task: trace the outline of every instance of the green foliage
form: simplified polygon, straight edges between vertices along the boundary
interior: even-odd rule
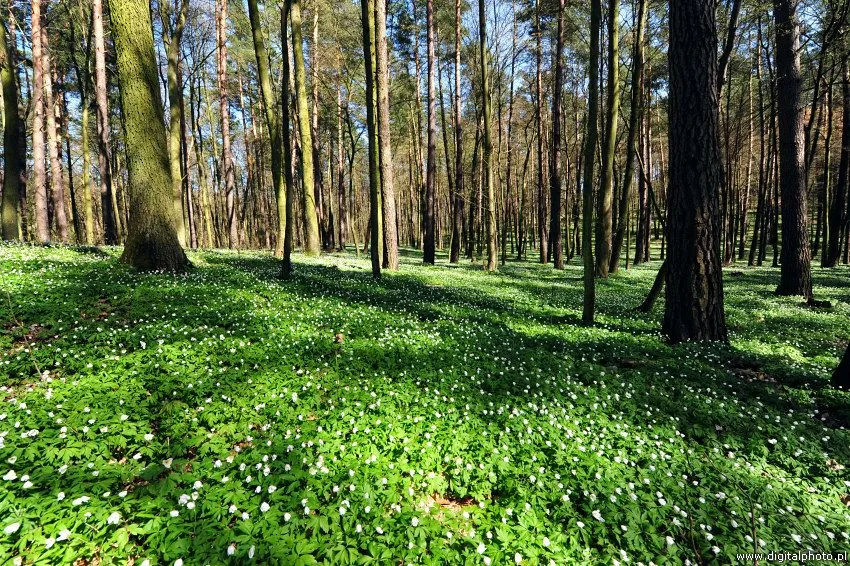
[[[803,310],[796,300],[774,297],[776,270],[753,269],[726,280],[732,346],[665,346],[658,334],[660,313],[633,314],[655,273],[650,265],[600,281],[598,326],[581,327],[581,268],[569,265],[565,274],[531,264],[509,264],[493,276],[473,266],[427,268],[411,252],[399,272],[374,283],[366,261],[338,255],[299,261],[293,281],[278,281],[279,264],[265,253],[191,253],[194,269],[184,276],[136,274],[110,258],[62,248],[0,247],[0,551],[0,555],[39,564],[98,558],[106,563],[222,563],[345,564],[571,564],[592,562],[731,563],[738,552],[848,549],[849,443],[850,398],[827,388],[828,376],[850,331],[850,298],[846,278],[815,270],[816,289],[836,305],[830,310]]]

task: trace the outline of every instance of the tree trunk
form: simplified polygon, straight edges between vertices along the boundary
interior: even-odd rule
[[[543,134],[543,119],[542,115],[543,101],[542,76],[542,37],[543,31],[541,27],[540,15],[541,9],[539,0],[535,0],[536,71],[535,80],[536,95],[535,106],[535,117],[537,129],[537,215],[539,246],[539,257],[541,265],[548,263],[548,238],[546,228],[546,206],[544,194]]]
[[[285,208],[283,258],[281,273],[282,278],[287,279],[291,276],[292,270],[291,253],[294,246],[295,221],[294,210],[295,191],[292,164],[292,133],[290,127],[291,92],[290,88],[291,76],[289,57],[291,46],[287,32],[287,24],[290,18],[291,0],[284,0],[281,6],[281,43],[283,52],[281,98],[282,103],[281,124],[281,140],[283,163],[283,191],[285,191]],[[280,211],[280,200],[277,207]]]
[[[239,248],[239,235],[236,205],[236,195],[235,176],[231,146],[230,127],[230,116],[228,99],[227,76],[227,0],[216,0],[217,14],[217,82],[219,101],[222,142],[220,168],[221,166],[220,176],[224,184],[228,239],[228,244],[231,249]]]
[[[561,181],[560,177],[561,165],[561,145],[562,111],[561,107],[563,80],[563,60],[565,0],[560,0],[557,15],[557,34],[554,55],[554,78],[552,104],[552,143],[550,157],[549,177],[550,183],[550,220],[549,241],[552,247],[552,253],[555,269],[564,270],[564,253],[563,255]]]
[[[584,272],[583,323],[592,325],[595,315],[595,283],[593,243],[593,218],[594,200],[593,189],[595,169],[595,153],[598,140],[599,75],[601,0],[591,0],[590,31],[590,49],[588,95],[587,131],[585,142],[582,191],[583,197],[582,249]]]
[[[841,150],[838,178],[829,212],[828,224],[830,228],[828,235],[828,244],[823,267],[835,267],[840,259],[841,251],[841,241],[842,229],[846,223],[848,183],[850,179],[850,73],[846,57],[841,62],[842,81],[843,113],[842,127]]]
[[[97,109],[98,153],[100,180],[100,198],[103,221],[103,240],[108,245],[116,245],[119,239],[120,227],[120,217],[113,205],[114,197],[114,191],[112,173],[112,154],[110,142],[108,95],[103,18],[103,0],[93,0],[93,9],[92,20],[95,49],[95,98]]]
[[[182,188],[181,137],[180,125],[182,110],[182,86],[179,82],[179,74],[181,41],[188,8],[188,0],[174,0],[180,2],[180,7],[177,13],[175,23],[171,21],[171,6],[160,5],[160,13],[163,29],[163,41],[166,49],[167,67],[167,88],[169,108],[169,161],[173,187],[173,193],[175,225],[177,233],[181,246],[186,247],[186,227],[184,222]]]
[[[620,92],[619,75],[619,0],[610,0],[608,28],[608,67],[606,120],[607,130],[605,134],[602,157],[602,177],[599,197],[597,203],[596,263],[595,272],[597,277],[608,278],[612,249],[612,240],[614,189],[614,161],[616,149],[616,141]]]
[[[277,111],[279,107],[275,100],[269,69],[269,58],[263,37],[259,19],[259,12],[256,0],[248,0],[248,8],[257,67],[258,80],[263,102],[266,125],[269,132],[271,151],[271,161],[273,188],[277,205],[278,220],[275,253],[275,257],[282,257],[286,226],[286,188],[283,177],[281,128]],[[282,96],[284,105],[287,97]]]
[[[497,265],[496,209],[492,155],[493,150],[491,128],[491,98],[489,88],[489,67],[487,47],[485,0],[479,0],[479,53],[481,69],[481,78],[483,125],[484,136],[483,157],[483,179],[487,202],[485,227],[487,234],[487,248],[488,252],[486,270],[492,272],[496,271]]]
[[[812,287],[807,219],[806,187],[804,169],[804,157],[803,112],[801,103],[800,40],[800,26],[797,14],[797,0],[773,0],[776,29],[776,59],[780,173],[782,221],[781,275],[777,295],[801,295],[807,298],[812,297]]]
[[[21,193],[25,191],[26,175],[26,139],[24,129],[24,123],[19,116],[19,94],[15,76],[16,68],[15,45],[10,45],[4,23],[0,23],[0,81],[2,85],[4,128],[4,161],[2,203],[0,210],[2,218],[2,240],[23,240],[19,207]],[[23,214],[27,214],[24,208]]]
[[[831,381],[832,386],[844,390],[850,390],[850,347],[849,345],[839,365],[835,370],[832,376]]]
[[[715,8],[713,0],[681,0],[670,4],[670,37],[669,60],[670,71],[669,130],[670,165],[669,178],[667,236],[668,241],[666,297],[663,332],[673,344],[688,341],[727,341],[727,334],[723,301],[723,285],[721,268],[719,201],[722,171],[719,142],[718,70]]]
[[[435,261],[435,223],[436,189],[436,116],[435,76],[437,64],[435,49],[435,32],[433,0],[426,0],[427,42],[427,71],[428,111],[427,154],[426,176],[424,206],[424,242],[423,259],[424,263],[433,265]]]
[[[292,44],[294,68],[295,99],[300,143],[300,163],[304,230],[305,230],[303,251],[305,255],[316,256],[320,254],[321,245],[315,194],[311,125],[306,86],[306,73],[303,46],[301,10],[301,0],[289,0],[290,6],[290,23],[292,31]]]
[[[66,243],[68,239],[68,227],[65,203],[65,191],[60,152],[61,146],[57,115],[57,101],[54,95],[53,64],[49,49],[47,29],[45,25],[40,26],[42,54],[42,66],[44,93],[44,104],[46,119],[47,137],[47,148],[50,165],[50,179],[52,203],[57,236],[61,242]]]
[[[377,127],[381,189],[381,206],[383,217],[384,258],[383,267],[392,271],[397,271],[399,266],[397,218],[393,166],[393,158],[391,146],[389,92],[390,77],[388,57],[386,0],[376,0],[374,13],[375,27],[375,52],[376,68],[375,72],[377,103]]]
[[[463,161],[463,129],[461,99],[461,59],[460,55],[462,22],[461,21],[461,0],[455,0],[454,87],[455,164],[454,169],[455,200],[453,208],[452,231],[453,235],[450,252],[450,263],[458,263],[460,258],[461,239],[463,230],[463,222],[465,201],[464,190]]]
[[[121,261],[143,271],[162,270],[176,272],[185,270],[189,262],[178,240],[173,220],[172,182],[168,162],[167,138],[152,35],[149,5],[145,0],[110,0],[110,8],[113,34],[116,50],[130,187],[131,211],[127,239]]]
[[[44,244],[50,242],[50,227],[48,214],[46,161],[45,146],[45,115],[44,86],[45,76],[43,68],[42,27],[42,0],[32,0],[32,46],[33,84],[31,98],[31,104],[33,108],[33,141],[32,146],[35,199],[34,199],[36,227],[38,241]]]
[[[615,274],[618,270],[623,243],[627,230],[627,218],[632,188],[634,182],[636,142],[641,125],[643,93],[644,89],[644,29],[646,25],[647,5],[647,0],[639,0],[636,24],[637,28],[633,50],[632,86],[628,136],[625,149],[627,153],[623,181],[623,187],[618,208],[619,216],[617,223],[617,228],[613,238],[609,271]],[[628,246],[626,246],[626,259],[628,265]]]
[[[369,218],[370,252],[373,278],[378,279],[381,275],[381,264],[383,256],[382,214],[381,181],[380,176],[384,169],[380,167],[381,155],[378,138],[377,112],[378,98],[375,86],[376,72],[375,18],[376,14],[374,0],[361,0],[363,28],[363,43],[366,79],[366,92],[369,174],[370,213]]]

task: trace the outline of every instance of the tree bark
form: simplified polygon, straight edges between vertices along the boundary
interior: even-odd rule
[[[539,0],[535,0],[535,17],[536,63],[535,86],[536,91],[535,110],[535,117],[537,129],[537,225],[539,252],[539,259],[541,264],[548,264],[548,239],[546,227],[546,206],[544,192],[543,132],[543,99],[542,76],[542,31],[540,16],[541,9]]]
[[[608,278],[612,250],[613,208],[614,196],[614,163],[619,110],[620,87],[619,78],[619,0],[610,0],[608,28],[608,65],[606,121],[607,129],[604,139],[603,151],[601,160],[602,172],[600,195],[598,199],[596,245],[596,277]]]
[[[275,100],[269,69],[269,59],[260,24],[257,0],[248,0],[249,17],[257,66],[258,81],[263,101],[266,125],[269,132],[271,151],[272,180],[277,206],[278,220],[275,253],[275,257],[282,257],[286,226],[286,190],[282,161],[282,145],[281,128],[277,111],[279,107]],[[287,97],[282,96],[285,105]]]
[[[386,0],[376,0],[374,16],[375,28],[376,69],[375,73],[377,93],[377,118],[380,178],[381,182],[381,206],[383,217],[384,260],[383,267],[391,271],[397,271],[399,266],[397,218],[393,167],[393,158],[391,144],[389,92],[390,75],[388,58]]]
[[[804,155],[803,110],[801,103],[802,78],[800,68],[800,26],[797,13],[798,0],[773,0],[776,35],[776,55],[778,120],[782,223],[781,272],[777,295],[801,295],[807,298],[812,297],[812,287],[808,231]]]
[[[41,25],[42,70],[44,93],[44,106],[46,118],[46,125],[47,153],[50,165],[50,181],[53,212],[58,239],[65,244],[68,240],[68,230],[67,215],[65,205],[65,192],[60,153],[60,138],[57,117],[57,101],[54,95],[53,68],[52,58],[49,49],[49,43],[46,25]]]
[[[231,146],[230,125],[230,117],[228,97],[227,76],[227,0],[216,0],[217,12],[217,82],[219,101],[222,142],[220,167],[221,167],[220,175],[224,185],[227,222],[228,244],[230,248],[238,248],[240,244],[239,239],[238,219],[235,200],[236,196],[235,176]]]
[[[33,108],[33,139],[32,146],[34,185],[34,200],[36,228],[38,241],[44,244],[50,242],[50,228],[48,215],[46,162],[45,145],[45,120],[44,81],[42,37],[42,0],[32,0],[32,47],[33,81],[31,100],[31,104]]]
[[[554,268],[560,270],[564,269],[564,262],[562,228],[562,192],[560,175],[561,169],[561,145],[562,113],[561,108],[563,81],[563,61],[565,0],[560,0],[557,13],[557,34],[554,55],[554,78],[552,102],[552,143],[550,157],[549,177],[550,183],[550,222],[549,239],[552,249]]]
[[[435,261],[435,223],[436,189],[436,116],[435,77],[437,63],[435,49],[435,33],[433,0],[426,0],[427,44],[427,70],[428,74],[427,83],[428,99],[427,156],[424,211],[424,242],[423,259],[424,263],[433,265]]]
[[[461,84],[460,80],[461,68],[461,60],[460,56],[462,23],[461,18],[461,0],[455,0],[454,87],[455,164],[454,169],[455,198],[452,213],[453,238],[451,243],[450,256],[450,263],[458,263],[460,258],[461,238],[463,230],[463,222],[465,201],[464,190],[463,161],[463,127],[461,101]]]
[[[381,178],[382,168],[380,167],[381,155],[378,138],[377,111],[378,102],[375,84],[376,80],[375,11],[375,0],[361,0],[363,28],[363,44],[366,80],[366,94],[369,176],[370,213],[369,218],[370,252],[373,278],[378,279],[381,275],[381,265],[383,257],[382,212]]]
[[[95,47],[95,98],[97,109],[98,155],[100,178],[100,192],[101,212],[103,219],[103,240],[108,245],[116,245],[119,239],[120,227],[120,216],[113,206],[114,192],[112,173],[112,154],[110,142],[110,135],[107,81],[103,16],[103,0],[93,0],[92,17],[93,32]]]
[[[290,0],[290,21],[292,32],[292,44],[294,68],[295,97],[298,128],[300,143],[300,168],[301,174],[304,234],[304,241],[303,252],[309,256],[319,256],[321,245],[316,204],[313,162],[311,125],[306,86],[306,76],[303,46],[301,8],[301,0]]]
[[[489,88],[489,62],[488,64],[485,0],[479,0],[479,53],[481,69],[482,108],[484,137],[483,144],[483,179],[487,201],[486,208],[487,256],[486,270],[490,272],[496,271],[497,264],[496,208],[492,154],[493,150],[492,135],[491,98]]]
[[[287,24],[290,18],[291,0],[284,0],[281,6],[281,43],[283,52],[281,98],[282,103],[281,124],[281,139],[284,175],[285,207],[285,226],[281,274],[282,278],[287,279],[292,275],[292,269],[291,255],[294,245],[295,222],[294,209],[295,190],[292,163],[292,134],[290,124],[291,95],[290,84],[291,80],[290,57],[291,46],[287,32]]]
[[[601,0],[591,0],[590,31],[590,45],[588,99],[587,132],[585,141],[582,191],[583,199],[582,251],[584,270],[583,323],[592,325],[595,315],[595,283],[593,243],[593,219],[594,201],[593,188],[595,172],[595,154],[598,138],[599,73]]]
[[[160,4],[160,17],[163,28],[163,40],[166,49],[167,67],[167,88],[169,108],[169,161],[173,187],[173,193],[175,225],[181,246],[186,247],[186,226],[184,222],[183,207],[181,138],[182,102],[182,84],[179,83],[180,47],[187,14],[189,0],[174,0],[176,7],[176,2],[180,2],[179,10],[176,10],[176,21],[172,22],[171,6],[166,7],[166,3]]]
[[[143,271],[161,270],[175,272],[186,270],[189,262],[178,240],[173,220],[172,180],[168,164],[167,138],[152,35],[150,10],[146,0],[110,0],[110,10],[117,60],[130,187],[131,211],[127,239],[121,261]]]
[[[4,143],[4,160],[2,206],[0,213],[2,217],[2,240],[24,240],[21,228],[21,215],[19,211],[20,197],[26,186],[26,139],[24,129],[24,122],[20,119],[19,108],[19,94],[15,75],[16,71],[15,45],[10,45],[5,24],[0,22],[0,84],[2,84],[4,127],[3,137]]]
[[[843,109],[841,151],[838,178],[829,212],[828,226],[830,227],[828,235],[828,243],[823,265],[825,267],[835,267],[840,259],[841,251],[841,241],[842,229],[846,224],[848,184],[850,180],[850,70],[848,70],[848,62],[845,57],[841,63]]]
[[[634,179],[636,143],[641,125],[643,106],[642,106],[644,86],[644,29],[646,25],[647,5],[647,0],[639,0],[636,22],[636,31],[633,50],[632,87],[630,107],[629,126],[626,145],[626,161],[623,180],[623,187],[618,208],[619,217],[616,224],[617,228],[613,238],[609,272],[617,273],[624,239],[626,234],[629,205]],[[628,269],[628,246],[626,246],[627,265]]]
[[[722,179],[719,133],[718,71],[715,8],[713,0],[681,0],[670,4],[670,37],[669,60],[670,71],[669,130],[670,165],[666,235],[668,240],[666,294],[663,332],[673,344],[688,341],[727,341],[724,307],[720,239],[719,199]]]

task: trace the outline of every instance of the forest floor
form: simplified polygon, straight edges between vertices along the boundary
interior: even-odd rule
[[[0,246],[0,562],[22,556],[24,563],[136,564],[313,563],[527,564],[736,562],[737,552],[848,551],[850,538],[850,396],[829,389],[828,378],[850,336],[850,277],[845,270],[814,270],[817,298],[833,301],[832,309],[804,309],[798,299],[773,296],[778,271],[734,266],[726,270],[726,307],[732,345],[669,347],[659,335],[662,298],[651,315],[633,312],[650,286],[659,262],[626,271],[598,284],[598,325],[581,326],[581,268],[573,263],[564,273],[529,263],[509,263],[492,276],[473,265],[422,267],[418,253],[405,250],[401,272],[372,281],[366,258],[334,254],[310,261],[297,255],[293,281],[277,280],[279,263],[266,253],[190,252],[195,267],[185,276],[135,274],[115,261],[119,252]]]

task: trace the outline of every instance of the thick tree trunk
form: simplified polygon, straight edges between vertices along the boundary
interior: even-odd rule
[[[779,145],[782,221],[781,273],[777,295],[801,295],[807,298],[812,297],[812,287],[807,217],[806,189],[804,167],[803,109],[801,103],[802,78],[800,68],[800,26],[797,13],[798,0],[773,0],[776,35],[776,56]]]
[[[612,249],[613,211],[614,193],[614,161],[616,149],[616,139],[618,122],[620,90],[619,75],[619,0],[610,0],[608,27],[608,62],[607,99],[606,120],[607,130],[605,134],[602,157],[602,179],[598,201],[596,241],[596,277],[608,278]]]
[[[110,0],[110,7],[113,35],[116,49],[130,188],[131,211],[127,239],[121,261],[143,271],[162,270],[174,272],[183,271],[188,265],[188,260],[178,240],[173,220],[172,182],[168,162],[167,138],[152,35],[149,5],[146,0]]]
[[[374,0],[361,0],[363,28],[363,42],[366,82],[367,123],[368,143],[370,213],[369,218],[370,252],[373,278],[378,279],[381,275],[381,265],[383,257],[383,241],[382,228],[383,222],[381,184],[381,174],[384,170],[380,167],[381,155],[378,138],[377,111],[378,100],[375,85],[376,80],[375,11]]]
[[[727,334],[723,301],[723,289],[720,241],[719,199],[722,180],[722,172],[718,130],[719,111],[717,83],[718,73],[715,9],[713,0],[681,0],[670,4],[670,46],[669,50],[670,82],[669,116],[670,156],[667,235],[668,241],[666,296],[663,332],[673,344],[688,341],[727,341]]]
[[[377,95],[377,130],[380,159],[379,161],[382,199],[384,258],[383,267],[392,271],[398,270],[399,263],[397,218],[390,125],[389,85],[390,79],[388,56],[386,0],[376,0],[374,17],[375,23],[375,56],[377,68],[375,72]]]
[[[301,10],[301,0],[290,0],[290,21],[292,32],[292,44],[294,68],[295,97],[300,145],[300,168],[301,174],[304,234],[305,239],[303,249],[304,255],[319,256],[321,246],[315,194],[311,126],[306,86],[306,73],[303,46]]]
[[[100,179],[100,193],[101,211],[103,219],[103,240],[108,245],[116,245],[119,239],[120,227],[120,216],[117,210],[113,205],[114,197],[114,191],[112,173],[112,152],[110,142],[110,135],[105,46],[103,18],[103,0],[93,0],[93,7],[92,20],[95,49],[95,99],[97,107],[98,152]]]
[[[2,85],[4,128],[3,137],[4,159],[2,204],[0,210],[2,218],[2,240],[22,240],[21,219],[19,212],[20,196],[25,189],[26,179],[26,139],[24,131],[24,124],[19,115],[19,94],[15,76],[16,70],[15,45],[10,45],[4,23],[0,23],[0,81]]]
[[[582,251],[584,270],[583,323],[592,325],[595,315],[595,283],[593,243],[593,220],[594,200],[593,189],[595,173],[595,154],[598,138],[599,78],[598,74],[600,50],[599,39],[601,23],[601,0],[591,0],[590,31],[590,47],[588,97],[587,132],[585,141],[582,191],[583,201]]]
[[[557,34],[554,55],[554,78],[552,102],[552,143],[550,157],[549,175],[550,185],[550,219],[549,242],[552,247],[552,258],[555,269],[564,270],[564,259],[562,229],[561,166],[561,147],[562,111],[561,107],[563,80],[563,60],[565,0],[560,0],[557,15]]]

